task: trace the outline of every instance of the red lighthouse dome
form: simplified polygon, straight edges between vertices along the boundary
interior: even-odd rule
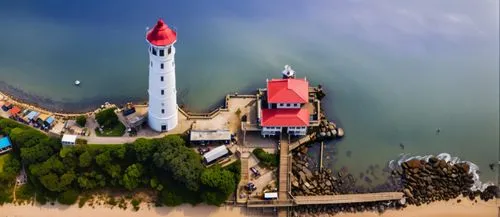
[[[152,44],[156,46],[164,46],[169,45],[175,42],[176,40],[176,32],[171,29],[167,26],[162,19],[159,19],[156,24],[154,28],[153,28],[149,31],[147,33],[146,39]]]

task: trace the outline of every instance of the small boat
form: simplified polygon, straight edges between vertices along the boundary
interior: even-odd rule
[[[81,82],[79,80],[75,80],[74,84],[77,86],[79,86]]]

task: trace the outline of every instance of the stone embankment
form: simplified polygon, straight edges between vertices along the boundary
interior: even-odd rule
[[[469,172],[470,168],[468,163],[462,163],[452,164],[432,156],[428,161],[415,159],[402,163],[402,168],[392,171],[393,175],[401,177],[403,185],[403,192],[407,198],[408,203],[416,205],[427,204],[435,201],[455,199],[461,195],[468,197],[473,200],[478,196],[484,200],[493,199],[498,193],[498,186],[490,186],[483,192],[470,190],[474,183],[473,174]]]

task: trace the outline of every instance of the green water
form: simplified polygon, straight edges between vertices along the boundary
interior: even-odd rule
[[[323,104],[328,116],[346,130],[346,138],[334,145],[328,145],[325,152],[336,162],[325,162],[337,169],[345,165],[354,174],[365,171],[369,166],[377,164],[381,167],[402,153],[414,155],[438,154],[444,152],[476,163],[482,170],[483,181],[496,181],[496,171],[489,171],[487,164],[498,161],[499,147],[498,2],[492,1],[410,1],[403,4],[394,0],[375,3],[364,1],[320,1],[307,4],[297,1],[277,1],[272,4],[264,1],[237,3],[225,0],[218,5],[203,3],[169,3],[164,1],[138,2],[119,5],[110,1],[89,1],[73,4],[57,0],[41,3],[36,1],[0,2],[0,89],[52,108],[66,110],[87,110],[106,101],[121,102],[147,99],[147,46],[144,40],[145,26],[154,24],[159,15],[179,30],[176,59],[179,101],[192,110],[206,110],[215,105],[229,92],[245,92],[265,85],[266,78],[279,77],[283,66],[289,63],[297,72],[299,77],[306,76],[314,85],[322,83],[328,94]],[[80,88],[73,87],[73,81],[79,79],[82,83]],[[435,134],[436,127],[441,129],[440,135]],[[400,142],[406,146],[403,151],[399,146]]]

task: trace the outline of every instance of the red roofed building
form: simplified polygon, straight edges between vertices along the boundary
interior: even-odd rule
[[[11,109],[9,110],[11,111],[9,111],[12,117],[14,117],[18,115],[21,111],[21,109],[19,107],[15,106]]]
[[[291,135],[306,135],[310,120],[310,113],[305,105],[309,103],[309,82],[305,79],[297,79],[293,77],[288,78],[267,80],[267,86],[266,97],[263,97],[262,107],[260,113],[260,127],[262,128],[261,133],[264,136],[270,136],[280,134],[284,128]]]
[[[268,103],[274,103],[281,104],[281,107],[286,106],[285,104],[296,103],[294,104],[301,103],[303,104],[308,102],[308,82],[304,79],[297,79],[292,78],[288,79],[273,79],[267,82],[267,91],[268,89],[267,99]]]

